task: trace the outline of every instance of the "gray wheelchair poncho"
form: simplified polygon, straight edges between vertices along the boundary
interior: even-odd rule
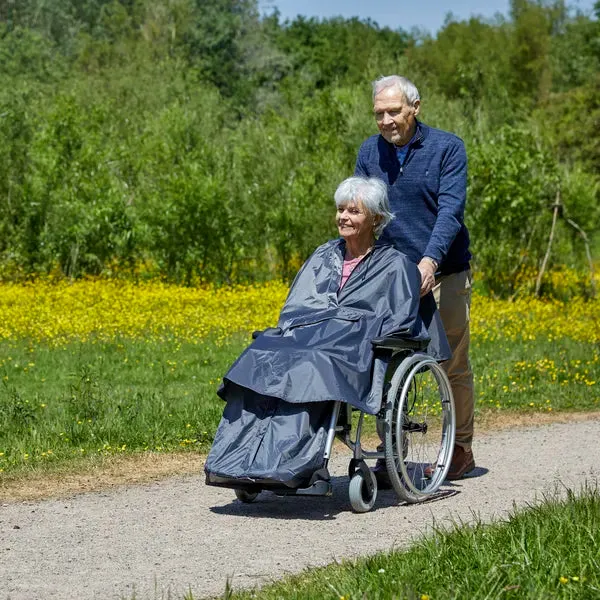
[[[235,362],[224,377],[218,393],[227,403],[205,466],[208,484],[236,487],[244,483],[258,482],[264,487],[282,485],[294,488],[306,484],[312,474],[323,466],[323,454],[333,401],[341,401],[369,414],[376,414],[380,409],[381,396],[370,395],[375,352],[370,341],[383,336],[395,335],[414,340],[429,341],[427,352],[439,361],[451,356],[432,294],[420,300],[420,275],[417,266],[390,245],[377,242],[372,250],[355,268],[343,288],[339,290],[345,246],[344,240],[337,239],[320,246],[305,263],[293,282],[276,327],[263,331]]]

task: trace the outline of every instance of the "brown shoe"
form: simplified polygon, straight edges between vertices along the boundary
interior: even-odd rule
[[[475,469],[475,463],[472,451],[471,450],[467,450],[461,446],[455,444],[454,448],[452,461],[446,477],[447,480],[456,480],[460,479],[465,475]]]
[[[472,451],[464,449],[462,446],[456,445],[454,447],[452,461],[448,472],[446,476],[446,480],[456,480],[460,479],[470,472],[475,469],[475,463]],[[424,473],[425,477],[432,477],[434,470],[435,472],[436,464],[425,468]]]

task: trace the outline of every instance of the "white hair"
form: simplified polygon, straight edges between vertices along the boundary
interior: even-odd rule
[[[420,99],[420,95],[416,86],[407,78],[396,75],[392,75],[379,78],[372,83],[373,91],[373,100],[381,92],[385,89],[390,88],[394,88],[403,94],[408,104],[412,106]]]
[[[374,228],[375,235],[379,236],[394,217],[392,211],[391,213],[388,199],[387,186],[383,181],[377,178],[369,178],[356,176],[345,179],[338,187],[334,195],[334,199],[337,207],[349,203],[361,203],[369,214],[374,217],[379,216],[380,220]]]

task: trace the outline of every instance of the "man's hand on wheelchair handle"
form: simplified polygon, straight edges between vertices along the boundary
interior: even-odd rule
[[[421,276],[421,282],[420,297],[424,296],[432,290],[435,284],[435,275],[438,265],[434,260],[428,257],[423,257],[419,263],[418,266]]]

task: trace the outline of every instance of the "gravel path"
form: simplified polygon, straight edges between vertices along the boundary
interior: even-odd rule
[[[263,493],[253,505],[240,504],[229,490],[206,487],[201,476],[170,479],[148,485],[87,494],[66,499],[0,505],[0,600],[110,599],[180,599],[190,588],[196,598],[221,594],[228,576],[235,587],[261,584],[288,573],[358,555],[407,545],[411,538],[427,530],[435,518],[437,523],[452,519],[471,521],[475,514],[486,520],[505,516],[515,502],[520,506],[561,484],[577,489],[584,481],[597,482],[600,471],[600,420],[509,430],[479,438],[475,449],[478,467],[471,477],[444,488],[456,493],[436,502],[410,506],[397,505],[393,492],[380,492],[375,509],[368,514],[352,514],[347,497],[347,455],[337,455],[330,468],[334,477],[334,496],[330,498],[280,498]]]

